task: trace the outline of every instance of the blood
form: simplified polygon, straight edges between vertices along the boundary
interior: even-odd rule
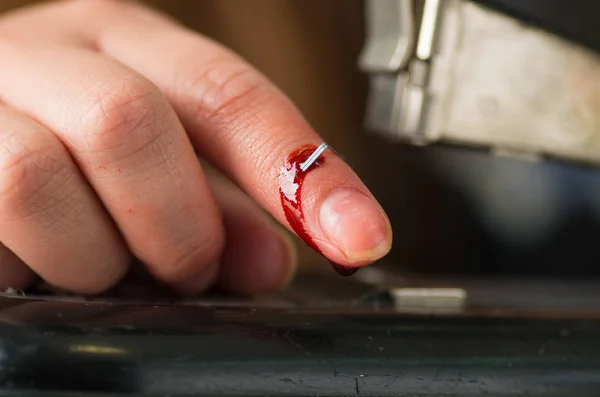
[[[311,248],[322,255],[322,252],[306,229],[304,211],[302,203],[302,189],[304,181],[307,175],[321,166],[325,163],[325,157],[321,155],[306,171],[301,171],[300,166],[317,148],[315,145],[305,145],[289,154],[284,170],[282,170],[282,174],[293,175],[293,179],[289,178],[285,182],[280,175],[280,195],[282,208],[289,224],[299,237]],[[350,267],[342,265],[329,261],[334,270],[341,276],[351,276],[359,269],[356,267]],[[296,188],[294,193],[289,190]]]

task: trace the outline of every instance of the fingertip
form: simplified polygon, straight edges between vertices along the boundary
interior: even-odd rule
[[[245,234],[237,232],[235,236],[231,236],[227,249],[223,258],[223,266],[216,285],[225,292],[239,294],[252,294],[275,291],[285,289],[293,280],[296,272],[297,264],[297,257],[295,245],[289,236],[280,229],[268,224],[265,218],[259,228],[256,223],[251,233],[249,228]]]
[[[392,247],[393,236],[391,224],[385,211],[350,167],[336,156],[331,156],[326,163],[307,178],[306,183],[301,193],[306,197],[296,205],[300,208],[291,214],[301,221],[304,232],[299,234],[308,244],[332,262],[353,268],[371,264],[388,254]]]
[[[73,293],[88,296],[92,296],[104,293],[117,286],[126,275],[132,260],[131,254],[126,250],[113,250],[115,251],[104,253],[105,257],[103,261],[98,260],[89,268],[86,277],[79,277],[71,272],[65,271],[59,268],[54,268],[53,272],[44,277],[44,281],[53,287]],[[90,257],[99,257],[94,255],[90,255]],[[96,275],[91,275],[92,271]]]
[[[171,285],[177,292],[184,296],[191,296],[202,292],[210,288],[215,282],[217,278],[220,266],[219,261],[216,261],[205,267],[195,275],[190,276],[187,280]]]
[[[224,292],[239,294],[252,294],[277,290],[284,288],[294,279],[297,263],[296,247],[288,231],[278,224],[238,187],[222,175],[211,168],[207,168],[207,175],[214,196],[217,201],[222,212],[225,231],[225,248],[220,261],[221,265],[215,287]]]
[[[358,190],[351,188],[339,188],[333,190],[322,202],[319,211],[319,219],[320,227],[326,239],[342,253],[345,264],[366,264],[371,263],[383,257],[391,250],[392,242],[392,229],[388,217],[378,203],[371,197]]]

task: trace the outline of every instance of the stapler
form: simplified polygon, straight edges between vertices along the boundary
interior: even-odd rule
[[[588,2],[495,1],[426,0],[415,1],[376,0],[367,2],[367,41],[359,62],[361,69],[370,75],[370,94],[366,116],[367,128],[380,133],[387,138],[422,145],[440,143],[487,149],[497,153],[533,158],[548,157],[598,166],[600,162],[597,113],[600,94],[600,59],[597,52],[567,39],[569,30],[577,30],[562,12],[572,15],[587,9],[592,14],[594,6]]]
[[[600,280],[540,279],[441,277],[404,272],[395,264],[384,263],[363,269],[350,278],[318,275],[303,275],[284,292],[245,298],[210,296],[181,300],[159,294],[131,296],[118,291],[92,298],[54,294],[42,289],[25,294],[9,290],[0,295],[0,396],[398,396],[597,396],[600,392]],[[365,0],[366,41],[357,65],[368,76],[370,88],[365,115],[366,129],[394,145],[461,147],[528,160],[583,164],[596,170],[600,163],[600,112],[600,38],[594,43],[596,2],[581,0]]]

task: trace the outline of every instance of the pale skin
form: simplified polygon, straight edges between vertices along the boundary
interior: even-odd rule
[[[0,288],[26,288],[38,276],[58,288],[82,294],[94,294],[108,290],[121,280],[135,256],[156,279],[184,294],[200,293],[213,285],[234,293],[256,293],[281,288],[292,280],[297,262],[289,240],[272,219],[288,227],[280,202],[278,175],[289,153],[306,144],[318,145],[324,141],[308,124],[291,102],[268,80],[231,51],[142,5],[114,0],[73,0],[49,3],[0,16],[0,276]],[[369,265],[391,250],[392,230],[384,212],[354,171],[330,151],[325,166],[311,173],[303,187],[306,228],[328,260],[354,267]],[[208,171],[198,160],[197,153],[228,178]]]

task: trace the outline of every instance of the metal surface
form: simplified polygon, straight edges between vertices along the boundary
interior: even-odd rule
[[[409,311],[414,310],[419,312],[428,311],[431,313],[439,313],[443,314],[460,313],[465,309],[467,298],[467,293],[464,289],[456,288],[416,288],[391,288],[389,292],[393,300],[396,309],[402,311]]]
[[[320,277],[301,278],[290,290],[274,296],[242,300],[155,301],[143,303],[125,299],[55,300],[51,297],[0,297],[0,395],[147,396],[473,396],[596,396],[600,387],[600,281],[561,281],[559,290],[549,282],[518,284],[509,280],[481,284],[476,280],[432,280],[401,277],[377,268],[356,279]],[[428,308],[447,306],[448,298],[462,302],[454,313],[432,315]],[[554,305],[561,293],[580,300],[567,300],[561,307]],[[535,300],[521,291],[531,292],[517,285],[533,285]],[[397,299],[388,293],[395,284]],[[382,277],[388,281],[388,287],[382,288]],[[421,310],[405,311],[416,306]]]
[[[393,74],[363,66],[376,63],[361,61],[362,69],[370,74],[371,88],[367,112],[367,126],[392,139],[420,144],[441,143],[487,148],[499,153],[524,156],[533,159],[547,156],[600,166],[600,58],[593,52],[545,31],[469,1],[446,0],[426,3],[423,10],[435,10],[423,14],[416,46],[423,49],[420,54],[432,56],[425,62],[417,56],[412,56],[407,70]],[[437,27],[437,34],[422,33],[425,25]],[[378,36],[367,36],[367,48],[378,40]],[[385,3],[371,0],[370,7],[386,7]],[[365,51],[362,56],[375,56]],[[427,19],[438,22],[424,24]]]
[[[396,72],[406,67],[410,59],[415,43],[415,28],[413,18],[413,1],[380,0],[376,3],[368,1],[365,12],[367,17],[366,26],[368,32],[367,36],[371,38],[367,41],[362,55],[359,61],[364,69],[382,72]]]
[[[507,396],[597,395],[600,385],[600,322],[593,320],[466,319],[462,321],[443,317],[430,318],[386,313],[348,312],[312,312],[164,306],[106,306],[91,304],[85,307],[67,303],[33,302],[15,306],[0,302],[5,320],[0,324],[2,360],[0,380],[5,395],[14,395],[17,391],[91,394],[171,396],[236,396],[240,395],[283,396]],[[17,324],[5,322],[10,316],[19,320]]]
[[[424,0],[422,7],[417,7],[417,2],[410,0],[367,0],[367,35],[364,49],[359,59],[359,67],[369,74],[370,87],[365,118],[367,128],[394,136],[399,133],[404,136],[410,136],[413,143],[418,143],[420,134],[423,127],[425,111],[430,97],[426,90],[429,79],[429,62],[435,50],[441,5],[440,0]],[[398,56],[400,50],[405,52]]]

